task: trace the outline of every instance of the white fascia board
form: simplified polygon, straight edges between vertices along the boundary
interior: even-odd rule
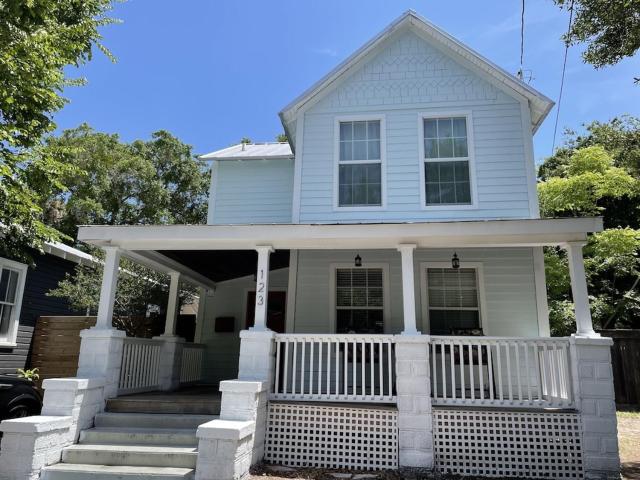
[[[205,161],[257,161],[285,159],[293,160],[295,155],[277,155],[275,156],[254,156],[240,157],[236,156],[228,157],[218,157],[212,158],[198,157]]]
[[[135,262],[148,267],[158,272],[168,274],[174,272],[179,272],[185,281],[199,287],[207,289],[215,289],[216,283],[212,280],[205,276],[156,251],[134,251],[123,249],[122,255]]]
[[[47,253],[56,256],[60,258],[80,264],[88,265],[93,264],[100,264],[101,262],[92,255],[59,242],[45,242],[43,249]]]
[[[543,246],[548,245],[560,245],[568,242],[585,241],[588,233],[602,231],[602,218],[588,218],[496,220],[446,222],[355,224],[282,224],[254,225],[174,225],[152,226],[80,226],[78,238],[88,243],[103,246],[117,246],[127,250],[252,250],[261,245],[270,245],[277,249],[354,249],[394,248],[400,243],[414,243],[420,248]]]

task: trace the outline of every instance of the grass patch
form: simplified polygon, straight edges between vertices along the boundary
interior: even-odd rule
[[[620,418],[625,418],[640,419],[640,410],[618,410],[617,413],[617,417]]]

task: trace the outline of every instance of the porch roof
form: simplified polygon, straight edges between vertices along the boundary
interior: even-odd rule
[[[276,249],[374,249],[393,248],[402,243],[414,244],[419,248],[484,247],[501,247],[558,245],[568,242],[585,241],[588,233],[601,231],[603,226],[601,217],[582,218],[522,219],[405,223],[349,224],[283,224],[197,225],[89,226],[80,226],[78,239],[97,246],[116,246],[129,251],[198,250],[252,250],[261,245],[269,245]]]

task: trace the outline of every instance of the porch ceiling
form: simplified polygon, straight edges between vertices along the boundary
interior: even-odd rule
[[[78,239],[99,246],[116,246],[126,250],[141,253],[145,251],[232,250],[251,250],[260,245],[270,245],[277,249],[352,249],[395,248],[398,244],[409,243],[421,248],[538,246],[585,241],[588,233],[602,231],[602,219],[598,217],[583,218],[496,220],[407,223],[351,224],[204,225],[122,226],[83,226],[79,228]]]

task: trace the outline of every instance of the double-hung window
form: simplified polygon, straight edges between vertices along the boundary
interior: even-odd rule
[[[16,339],[22,296],[27,268],[27,266],[23,264],[2,258],[0,258],[0,345],[14,344]]]
[[[382,185],[383,165],[383,136],[381,119],[373,120],[345,121],[338,121],[338,164],[337,207],[380,207],[383,203],[383,189]]]
[[[422,118],[423,140],[423,153],[424,191],[425,206],[473,205],[473,197],[471,175],[469,134],[468,116],[452,116],[451,117],[427,118]]]
[[[336,268],[336,333],[384,333],[384,287],[383,283],[384,274],[382,268],[374,268],[357,267],[353,268]]]
[[[479,329],[481,325],[481,313],[478,280],[478,270],[474,268],[443,268],[426,267],[427,306],[431,335],[448,335],[460,330],[472,330]]]

